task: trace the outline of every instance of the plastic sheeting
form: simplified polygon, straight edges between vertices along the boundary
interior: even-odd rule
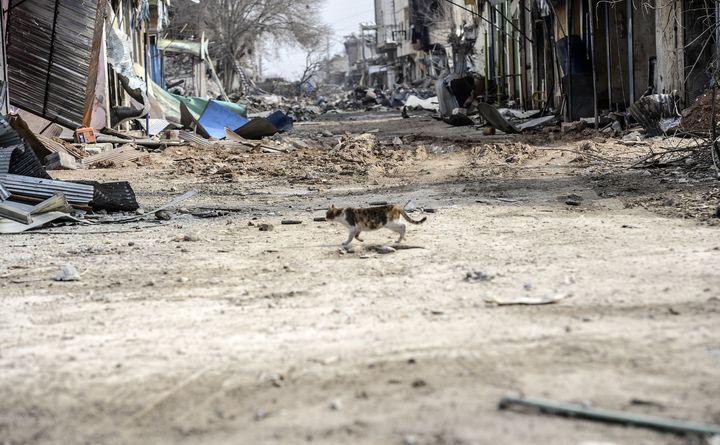
[[[130,96],[142,105],[143,109],[138,111],[138,115],[133,117],[140,117],[148,114],[150,106],[147,96],[147,86],[143,78],[137,75],[134,70],[130,39],[124,32],[117,27],[115,14],[108,4],[107,10],[106,21],[107,36],[106,34],[107,59],[120,79],[123,86]]]

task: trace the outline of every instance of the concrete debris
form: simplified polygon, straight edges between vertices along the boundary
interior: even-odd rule
[[[648,136],[654,136],[667,134],[679,126],[682,118],[679,112],[677,103],[680,99],[670,94],[653,94],[641,98],[633,103],[628,110],[630,114],[636,121],[642,125]]]
[[[73,265],[68,263],[62,266],[56,275],[54,279],[56,281],[69,282],[76,281],[80,281],[81,277],[78,271]]]
[[[570,293],[562,293],[554,295],[539,297],[514,297],[510,298],[494,297],[484,297],[483,300],[489,304],[499,306],[522,305],[545,305],[557,303],[572,296]]]

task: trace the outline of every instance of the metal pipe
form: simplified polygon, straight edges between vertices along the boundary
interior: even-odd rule
[[[635,99],[634,65],[634,43],[633,2],[630,0],[626,0],[627,10],[627,26],[628,30],[627,34],[628,56],[628,69],[629,91],[629,102],[630,104],[634,103]]]
[[[610,42],[609,10],[608,2],[604,2],[604,9],[605,21],[604,19],[605,31],[606,55],[608,83],[608,110],[612,112],[613,97],[612,92],[613,88],[612,81],[612,66]]]
[[[598,108],[597,85],[597,75],[595,59],[595,45],[594,24],[595,26],[593,0],[587,0],[589,3],[589,16],[590,24],[589,28],[590,36],[590,46],[593,88],[593,101],[594,107],[595,129],[599,129],[599,112]]]
[[[489,52],[488,41],[488,34],[487,29],[484,34],[485,56],[485,83],[484,98],[484,102],[486,102],[489,95],[489,55],[488,50]]]
[[[149,102],[149,52],[148,48],[149,44],[148,40],[148,25],[149,23],[146,19],[145,23],[144,42],[145,76],[146,97]],[[146,123],[146,134],[149,138],[150,134],[150,114],[148,108],[148,112],[145,117]]]
[[[522,39],[518,39],[519,49],[520,88],[521,92],[520,94],[521,108],[526,111],[528,108],[528,103],[526,94],[527,90],[527,76],[526,63],[527,57],[525,41]],[[525,32],[527,27],[526,20],[525,0],[519,0],[519,17],[520,27]]]
[[[490,34],[490,51],[489,55],[490,61],[490,74],[495,81],[496,79],[496,71],[495,54],[496,38],[495,31],[491,29]],[[488,10],[488,14],[490,17],[490,21],[492,25],[495,25],[495,7],[490,3],[487,4],[493,8]]]
[[[566,71],[567,83],[566,100],[566,122],[572,122],[572,91],[571,68],[571,37],[573,29],[572,12],[572,0],[566,0],[566,27],[567,31],[566,36],[566,46],[567,50]]]
[[[643,427],[676,433],[690,433],[706,435],[715,435],[720,434],[720,426],[694,423],[639,414],[588,407],[580,405],[563,403],[546,400],[512,396],[505,396],[500,400],[498,408],[502,410],[507,409],[515,405],[534,408],[546,413],[587,419]]]

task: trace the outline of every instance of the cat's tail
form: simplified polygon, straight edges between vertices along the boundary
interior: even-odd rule
[[[420,220],[414,220],[404,211],[406,210],[401,210],[401,215],[402,215],[404,219],[413,224],[421,224],[427,220],[427,217],[424,217]]]

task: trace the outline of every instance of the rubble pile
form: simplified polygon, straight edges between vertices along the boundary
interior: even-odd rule
[[[373,134],[362,134],[358,135],[343,135],[330,144],[323,143],[320,139],[306,142],[289,139],[273,143],[277,150],[274,154],[263,153],[261,145],[251,150],[246,147],[217,144],[200,149],[190,146],[169,147],[164,154],[171,159],[171,174],[179,176],[189,174],[229,181],[237,180],[240,176],[257,175],[286,178],[291,181],[302,181],[314,183],[327,182],[350,176],[365,177],[373,177],[396,172],[410,159],[427,159],[427,153],[423,147],[410,149],[398,139],[394,141],[382,142]],[[268,140],[264,144],[272,142]]]
[[[696,132],[709,133],[711,128],[712,108],[712,90],[707,90],[691,105],[682,112],[683,117],[681,127],[682,130]],[[720,128],[720,92],[717,92],[715,105],[716,113],[716,125]]]

